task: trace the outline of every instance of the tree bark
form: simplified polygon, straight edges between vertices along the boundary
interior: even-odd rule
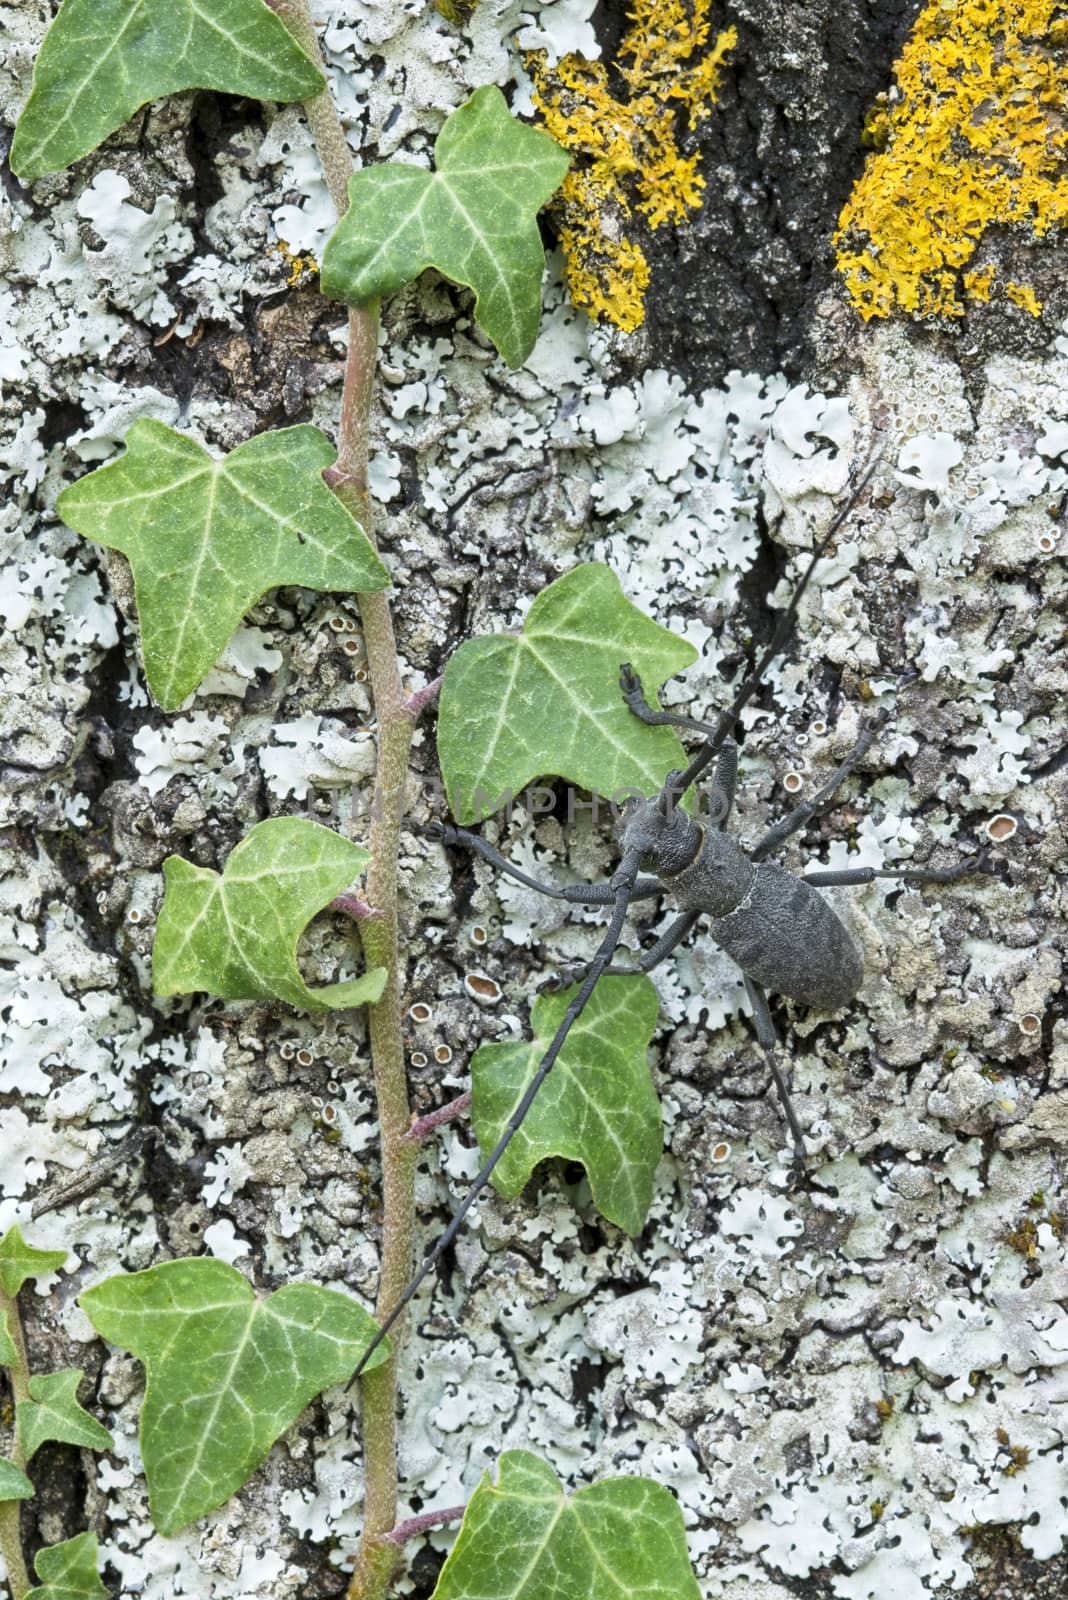
[[[539,590],[578,561],[608,561],[635,603],[700,646],[701,659],[666,699],[706,716],[771,629],[804,553],[876,450],[883,463],[803,605],[796,636],[746,718],[736,832],[747,842],[825,778],[877,706],[892,715],[857,777],[786,853],[786,865],[942,864],[988,851],[995,872],[922,892],[883,885],[834,897],[863,948],[868,976],[855,1007],[836,1017],[777,1007],[810,1151],[806,1179],[795,1185],[738,977],[701,937],[664,968],[652,1069],[664,1103],[666,1152],[649,1226],[633,1243],[599,1219],[579,1173],[551,1164],[518,1202],[482,1201],[451,1265],[417,1297],[400,1369],[402,1517],[464,1501],[503,1448],[537,1447],[574,1485],[629,1470],[660,1477],[680,1496],[702,1589],[736,1600],[935,1593],[1059,1595],[1065,1464],[1064,1162],[1068,1106],[1063,868],[1068,820],[1064,528],[1068,402],[1064,242],[1005,232],[992,247],[1010,277],[1033,257],[1050,288],[1041,319],[991,304],[955,324],[859,320],[835,275],[830,235],[865,158],[860,130],[915,17],[913,4],[733,2],[710,19],[740,30],[719,103],[693,137],[707,184],[698,216],[643,237],[652,275],[645,325],[627,337],[569,307],[551,258],[542,337],[527,368],[510,374],[472,324],[470,296],[432,274],[386,304],[370,476],[409,687],[430,683],[465,638],[517,628]],[[380,1169],[363,1024],[304,1018],[271,1006],[154,1000],[148,963],[167,854],[215,868],[264,815],[304,814],[365,837],[372,713],[355,598],[286,590],[267,596],[188,709],[167,717],[148,702],[124,565],[55,520],[58,489],[114,454],[134,417],[155,416],[225,450],[264,428],[311,420],[336,435],[345,315],[315,293],[311,265],[330,218],[301,114],[197,92],[154,105],[78,167],[23,190],[5,169],[9,211],[0,222],[0,466],[8,631],[0,644],[3,787],[0,1230],[17,1217],[39,1247],[71,1243],[84,1264],[51,1299],[23,1295],[31,1367],[87,1366],[119,1452],[100,1491],[72,1451],[41,1452],[28,1551],[95,1526],[114,1593],[327,1597],[345,1592],[335,1554],[356,1549],[363,1497],[350,1398],[334,1393],[311,1408],[232,1503],[179,1541],[153,1535],[134,1457],[140,1369],[96,1342],[72,1295],[105,1275],[208,1249],[233,1261],[264,1291],[303,1275],[375,1299]],[[596,948],[595,916],[571,917],[407,832],[400,857],[408,996],[431,1013],[406,1025],[411,1101],[423,1118],[461,1093],[476,1044],[513,1034],[546,972]],[[326,48],[357,160],[423,159],[444,115],[480,83],[514,78],[519,11],[486,0],[459,34],[434,13],[327,7]],[[618,860],[611,832],[556,813],[486,830],[528,867],[605,878]],[[417,1188],[426,1245],[442,1228],[472,1172],[471,1135],[458,1118],[424,1145]],[[3,100],[14,117],[47,17],[36,5],[11,11]],[[146,1126],[157,1136],[89,1193],[64,1196],[61,1185]],[[323,918],[302,947],[308,981],[328,982],[345,943],[340,920]],[[430,815],[436,769],[430,712],[416,735],[409,821]],[[428,1595],[452,1532],[437,1529],[413,1560],[413,1592]],[[582,8],[544,7],[539,26],[567,49]],[[475,970],[494,978],[505,998],[483,1009],[462,981]],[[621,25],[600,6],[592,22],[608,61]]]

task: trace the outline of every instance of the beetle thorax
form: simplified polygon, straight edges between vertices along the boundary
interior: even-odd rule
[[[750,857],[733,837],[723,832],[708,828],[704,834],[702,847],[693,864],[671,885],[676,901],[684,909],[702,909],[714,917],[726,916],[742,903],[751,888],[756,870]]]

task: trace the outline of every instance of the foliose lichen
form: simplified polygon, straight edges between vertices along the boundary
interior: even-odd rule
[[[641,325],[650,273],[645,254],[626,229],[635,208],[652,229],[683,222],[700,204],[704,187],[699,154],[684,155],[680,145],[682,119],[691,131],[707,118],[717,97],[721,63],[738,38],[734,27],[722,31],[710,43],[709,0],[694,0],[692,8],[680,0],[637,0],[613,70],[626,89],[626,99],[613,94],[611,74],[603,64],[571,53],[552,65],[545,50],[529,52],[525,59],[534,82],[534,100],[547,130],[574,156],[573,165],[552,207],[565,258],[565,275],[572,300],[595,320],[604,319],[629,332]]]
[[[1068,90],[1068,21],[1058,0],[931,0],[921,14],[898,63],[892,104],[877,111],[875,150],[840,217],[835,239],[838,266],[852,300],[864,320],[900,309],[926,316],[961,318],[969,301],[989,302],[998,276],[995,265],[969,266],[984,235],[995,223],[1025,229],[1039,239],[1068,220],[1068,132],[1062,112]],[[1032,287],[1006,281],[1001,286],[1007,300],[1036,317],[1043,309]]]

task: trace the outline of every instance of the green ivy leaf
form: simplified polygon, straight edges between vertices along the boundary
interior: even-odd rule
[[[9,1367],[19,1364],[19,1354],[11,1334],[8,1315],[0,1315],[0,1365]]]
[[[659,1013],[656,990],[649,979],[612,976],[601,978],[521,1125],[493,1172],[493,1185],[509,1199],[518,1194],[539,1162],[553,1155],[580,1162],[587,1171],[595,1204],[601,1214],[633,1236],[641,1231],[651,1204],[654,1172],[663,1150],[662,1117],[645,1055]],[[531,1011],[534,1040],[483,1044],[472,1057],[472,1119],[480,1148],[486,1153],[496,1144],[562,1020],[574,989],[559,995],[539,995]]]
[[[29,1384],[30,1399],[17,1405],[16,1411],[19,1439],[27,1461],[31,1460],[41,1444],[51,1440],[97,1450],[112,1449],[114,1443],[111,1433],[78,1404],[76,1395],[85,1372],[74,1368],[31,1377]]]
[[[67,1251],[52,1251],[36,1249],[25,1242],[18,1224],[13,1224],[0,1242],[0,1284],[9,1296],[16,1296],[26,1280],[32,1277],[41,1277],[57,1272],[67,1260]]]
[[[565,1495],[551,1466],[527,1451],[507,1451],[501,1456],[497,1484],[486,1474],[468,1504],[457,1540],[440,1574],[432,1600],[592,1600],[701,1600],[689,1561],[680,1506],[665,1486],[639,1477],[611,1478]]]
[[[34,1487],[28,1476],[9,1459],[0,1456],[0,1502],[29,1498],[34,1494]]]
[[[109,1600],[108,1592],[97,1574],[97,1540],[94,1534],[86,1532],[59,1544],[39,1550],[34,1563],[36,1573],[43,1583],[43,1587],[33,1587],[25,1600]]]
[[[335,449],[318,429],[304,425],[255,436],[219,461],[196,441],[154,420],[142,419],[129,430],[124,454],[61,492],[56,512],[73,530],[126,555],[133,570],[147,680],[163,709],[176,709],[215,663],[244,613],[270,589],[285,584],[349,592],[383,589],[390,579],[363,531],[322,480],[321,472],[335,461]]]
[[[165,892],[153,948],[153,988],[159,996],[203,991],[228,999],[278,998],[305,1010],[340,1009],[376,1002],[385,986],[387,970],[378,967],[355,979],[309,990],[295,962],[298,939],[310,920],[362,873],[370,859],[367,851],[323,826],[300,818],[275,818],[257,824],[232,851],[221,874],[171,855],[164,863]]]
[[[636,790],[647,796],[657,791],[670,770],[687,764],[683,748],[672,728],[645,726],[625,705],[619,687],[619,665],[628,660],[639,674],[649,702],[665,679],[689,666],[697,655],[692,646],[652,621],[626,599],[614,574],[605,565],[589,564],[576,568],[547,587],[532,604],[521,634],[478,637],[457,649],[446,668],[438,718],[438,754],[453,814],[463,823],[481,820],[538,777],[553,775],[606,797]]]
[[[324,87],[322,76],[262,0],[65,0],[38,54],[30,97],[17,124],[10,161],[13,172],[27,182],[68,165],[90,152],[148,102],[185,89],[204,88],[261,100],[293,101],[316,96]]]
[[[490,85],[479,89],[447,119],[435,144],[436,172],[395,161],[368,166],[350,179],[348,211],[324,248],[321,279],[323,293],[357,306],[395,292],[431,267],[475,291],[475,318],[512,368],[520,366],[536,343],[545,255],[535,215],[565,178],[570,158],[549,135],[521,124],[509,114],[502,92]]]
[[[114,1276],[82,1294],[79,1302],[104,1338],[135,1355],[146,1367],[147,1385],[140,1425],[140,1441],[154,1524],[168,1536],[222,1503],[243,1484],[315,1395],[350,1376],[378,1328],[371,1316],[345,1294],[313,1284],[291,1284],[260,1301],[240,1272],[221,1260],[205,1257],[171,1261],[135,1274]],[[370,1359],[367,1371],[390,1356],[387,1340]]]

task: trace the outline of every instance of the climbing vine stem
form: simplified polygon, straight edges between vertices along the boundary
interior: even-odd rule
[[[23,1556],[20,1533],[20,1499],[0,1500],[0,1549],[6,1568],[8,1585],[14,1600],[21,1600],[31,1589],[31,1581]],[[21,1321],[15,1296],[9,1295],[0,1285],[0,1327],[6,1327],[18,1358],[7,1367],[13,1408],[29,1399],[29,1368]],[[26,1463],[17,1428],[13,1419],[14,1441],[8,1457],[15,1467],[24,1470]]]
[[[411,1272],[415,1225],[414,1180],[417,1147],[405,1139],[410,1120],[402,1036],[398,955],[397,870],[400,830],[414,717],[402,687],[391,612],[384,593],[363,593],[359,602],[378,731],[377,770],[368,844],[371,855],[366,898],[379,916],[358,923],[368,966],[385,966],[390,976],[380,1001],[369,1008],[369,1031],[380,1125],[383,1178],[383,1244],[377,1318],[383,1321],[401,1295]],[[396,1436],[396,1355],[362,1378],[365,1487],[364,1527],[348,1600],[377,1600],[385,1591],[401,1554],[397,1544],[386,1539],[397,1521]],[[373,512],[368,483],[369,431],[380,319],[376,303],[349,312],[349,344],[340,417],[337,469],[329,475],[335,492],[374,541]],[[345,213],[352,159],[330,87],[304,106],[338,217]],[[273,8],[320,70],[326,71],[307,0],[269,0]]]

